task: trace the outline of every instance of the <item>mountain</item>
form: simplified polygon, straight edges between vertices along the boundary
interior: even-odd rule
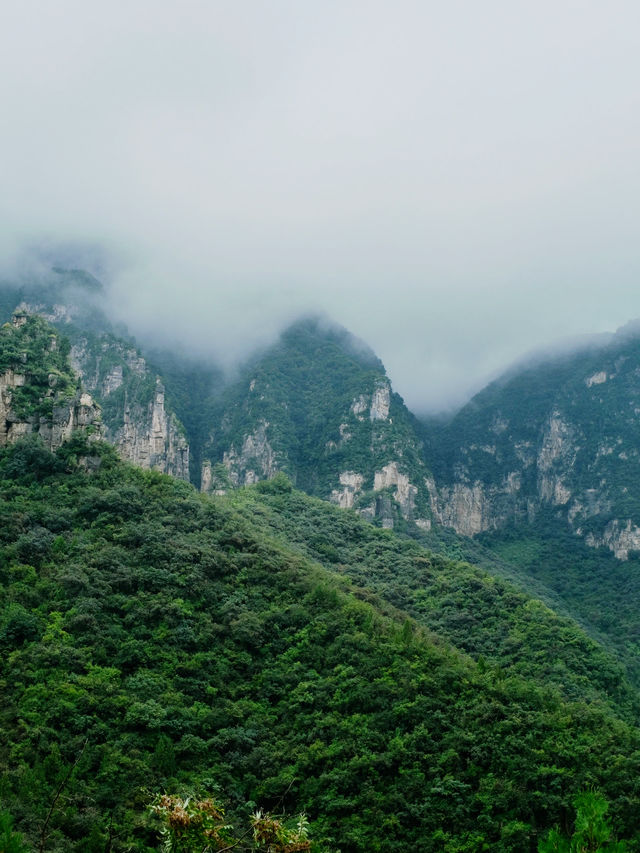
[[[54,451],[73,436],[75,430],[82,429],[96,438],[100,437],[102,427],[99,410],[91,397],[81,387],[69,361],[69,342],[56,336],[54,329],[39,317],[19,313],[14,315],[13,322],[0,327],[0,445],[11,444],[28,435],[38,436],[46,447]]]
[[[616,670],[590,678],[586,661],[594,646],[552,621],[534,640],[535,613],[517,657],[545,655],[550,629],[558,645],[557,656],[585,667],[569,701],[558,688],[522,676],[517,669],[473,660],[350,577],[350,569],[336,574],[270,534],[278,499],[308,503],[313,516],[328,513],[313,547],[320,548],[336,521],[354,517],[292,492],[283,477],[228,496],[208,498],[183,482],[121,463],[106,444],[84,444],[77,436],[54,453],[25,439],[0,451],[1,570],[0,675],[3,685],[0,744],[1,800],[33,847],[54,851],[159,849],[160,838],[146,807],[156,791],[222,788],[233,823],[248,801],[307,812],[319,850],[359,851],[492,849],[498,851],[533,851],[546,828],[568,820],[575,792],[596,783],[609,799],[617,830],[629,838],[636,832],[639,730],[596,694],[618,680]],[[385,561],[404,551],[403,540],[358,521],[361,548],[371,531],[370,559],[386,543]],[[457,614],[472,620],[477,605],[467,606],[484,582],[462,574]],[[435,595],[446,570],[417,549],[404,560],[421,560],[420,573],[433,573]],[[330,533],[335,548],[348,547],[339,528]],[[266,527],[256,508],[264,498],[271,519]],[[91,454],[100,462],[89,468],[78,461]]]
[[[225,388],[213,409],[209,435],[203,451],[202,487],[204,492],[253,483],[283,470],[298,488],[346,508],[355,508],[361,516],[387,527],[410,525],[425,529],[432,523],[426,479],[429,475],[414,418],[394,391],[381,363],[371,350],[343,329],[313,317],[295,323],[283,333],[278,342],[246,365],[236,380]]]
[[[528,524],[549,511],[591,547],[607,547],[621,561],[640,548],[640,329],[632,323],[604,342],[509,372],[477,395],[447,425],[427,428],[428,458],[435,478],[431,483],[432,509],[437,521],[467,535],[503,528],[509,524]]]
[[[318,851],[463,851],[485,849],[508,853],[536,850],[538,841],[552,825],[569,823],[576,793],[596,784],[609,800],[616,831],[640,850],[637,828],[640,697],[613,656],[572,621],[484,570],[438,556],[396,531],[377,528],[355,513],[295,491],[283,471],[256,484],[209,497],[186,482],[123,462],[99,436],[102,428],[96,407],[90,419],[65,420],[86,395],[73,371],[64,337],[40,317],[20,314],[0,331],[0,365],[16,379],[4,398],[12,427],[0,443],[0,783],[0,826],[11,818],[32,849],[55,851],[152,851],[162,842],[148,804],[162,791],[224,791],[230,824],[244,822],[248,803],[307,812]],[[373,362],[366,435],[378,435],[372,411],[381,369]],[[336,405],[336,413],[360,384],[362,364],[358,355],[354,383]],[[338,366],[346,348],[340,332]]]
[[[6,283],[0,288],[0,319],[8,320],[16,310],[23,315],[38,315],[55,326],[71,344],[70,352],[73,369],[101,409],[104,438],[116,446],[121,456],[135,464],[174,475],[182,479],[189,479],[189,447],[184,428],[175,414],[166,404],[165,389],[160,376],[148,363],[126,331],[114,329],[106,314],[103,287],[93,276],[81,270],[54,267],[49,275],[18,285]]]

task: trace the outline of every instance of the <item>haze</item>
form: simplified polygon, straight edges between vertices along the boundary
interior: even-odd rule
[[[322,310],[369,343],[385,363],[400,394],[418,412],[455,405],[520,354],[565,336],[608,331],[639,315],[640,219],[639,119],[640,11],[635,2],[417,2],[254,0],[191,2],[19,2],[6,4],[0,36],[0,89],[2,101],[0,247],[4,272],[13,270],[26,247],[97,246],[107,270],[113,309],[137,335],[171,346],[181,343],[231,364],[255,345],[265,343],[300,312]]]

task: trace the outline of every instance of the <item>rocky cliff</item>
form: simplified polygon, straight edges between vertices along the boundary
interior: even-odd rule
[[[150,367],[133,342],[114,333],[103,308],[101,284],[89,274],[79,270],[55,269],[47,280],[4,290],[6,309],[16,309],[20,316],[39,316],[60,330],[71,343],[71,363],[80,382],[102,408],[104,438],[114,444],[123,458],[145,468],[149,468],[189,480],[189,444],[180,421],[168,405],[162,380]]]
[[[95,439],[102,436],[100,410],[89,394],[79,388],[68,361],[68,352],[52,328],[41,319],[21,313],[14,316],[12,323],[3,325],[0,333],[0,445],[11,444],[28,435],[38,435],[49,449],[56,450],[79,429]]]
[[[542,509],[550,508],[590,545],[607,547],[620,559],[626,559],[631,551],[640,549],[640,338],[636,333],[624,329],[605,343],[512,372],[483,391],[445,427],[431,429],[428,439],[435,478],[430,484],[432,512],[438,521],[468,536],[511,524],[531,523]]]
[[[72,363],[84,386],[93,392],[103,407],[106,440],[114,444],[122,458],[144,468],[151,468],[185,480],[189,480],[189,445],[183,429],[175,414],[167,410],[164,385],[149,367],[145,359],[135,347],[108,333],[98,335],[76,334],[71,353]]]
[[[247,485],[283,470],[299,488],[353,510],[389,528],[400,521],[428,527],[432,518],[427,486],[428,471],[423,461],[421,443],[415,431],[411,417],[400,398],[394,394],[383,367],[372,352],[343,329],[312,319],[293,324],[282,336],[277,344],[247,366],[238,380],[222,393],[203,458],[202,488],[209,491],[224,490],[221,465],[231,485]]]

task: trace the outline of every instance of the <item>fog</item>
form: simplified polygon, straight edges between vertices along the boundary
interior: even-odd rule
[[[83,3],[24,0],[7,4],[0,33],[0,92],[3,119],[0,168],[0,266],[5,274],[23,269],[26,254],[88,266],[108,282],[112,310],[138,337],[169,346],[182,345],[229,365],[272,338],[299,313],[324,312],[365,340],[382,358],[397,389],[414,410],[427,412],[456,405],[524,352],[551,345],[558,338],[609,331],[640,315],[640,168],[640,9],[634,2],[427,2],[257,0]]]

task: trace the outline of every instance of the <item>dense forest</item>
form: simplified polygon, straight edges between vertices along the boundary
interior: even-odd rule
[[[562,851],[585,840],[592,850],[639,850],[640,702],[635,608],[637,559],[621,563],[606,549],[587,548],[552,508],[537,513],[536,525],[507,525],[470,540],[437,524],[413,522],[422,498],[407,477],[427,477],[413,420],[391,391],[377,360],[342,331],[322,329],[316,321],[300,323],[224,390],[221,375],[157,352],[167,396],[187,427],[158,401],[158,378],[131,341],[69,323],[71,343],[43,319],[23,311],[0,330],[0,360],[5,443],[0,450],[0,849],[5,853],[245,850],[359,853],[363,851]],[[299,484],[322,495],[347,463],[368,471],[365,487],[346,510],[299,490],[278,466],[252,486],[233,487],[228,455],[217,456],[216,487],[203,494],[192,484],[148,467],[167,464],[174,436],[197,435],[196,460],[203,460],[214,412],[220,435],[247,448],[245,431],[269,420],[276,455]],[[147,469],[122,461],[123,447],[98,440],[106,431],[148,447],[164,441],[164,452],[146,458]],[[375,496],[370,488],[390,454],[396,475]],[[82,387],[84,380],[102,401],[103,422]],[[362,516],[371,498],[393,510]],[[83,399],[91,417],[68,420]],[[299,386],[303,400],[297,413],[287,409]]]
[[[617,683],[621,672],[578,631],[505,586],[492,593],[490,580],[468,566],[452,590],[454,567],[414,545],[291,490],[285,476],[226,497],[203,497],[186,483],[120,463],[110,446],[77,437],[52,455],[32,437],[2,451],[0,474],[2,605],[2,805],[34,850],[153,850],[159,848],[158,824],[148,807],[156,795],[215,792],[226,801],[231,824],[243,822],[255,804],[292,814],[305,811],[318,850],[535,850],[540,837],[555,824],[570,826],[576,793],[596,785],[611,803],[611,817],[621,837],[636,836],[640,743],[632,698]],[[505,648],[489,656],[479,633],[466,644],[477,660],[452,644],[470,631],[457,630],[452,607],[465,619],[470,600],[481,602],[487,588],[486,607],[512,631]],[[306,522],[316,529],[311,546],[332,568],[283,538],[282,529]],[[543,678],[550,634],[554,634],[560,668],[572,675],[565,688]],[[352,566],[368,560],[379,580],[367,588]],[[384,567],[405,585],[396,602],[381,578]],[[424,582],[428,596],[410,597],[416,571]],[[338,548],[353,548],[352,562],[335,560]],[[341,523],[352,527],[350,545],[343,544]],[[513,655],[515,631],[528,638]],[[526,620],[531,608],[541,610],[543,620]]]

